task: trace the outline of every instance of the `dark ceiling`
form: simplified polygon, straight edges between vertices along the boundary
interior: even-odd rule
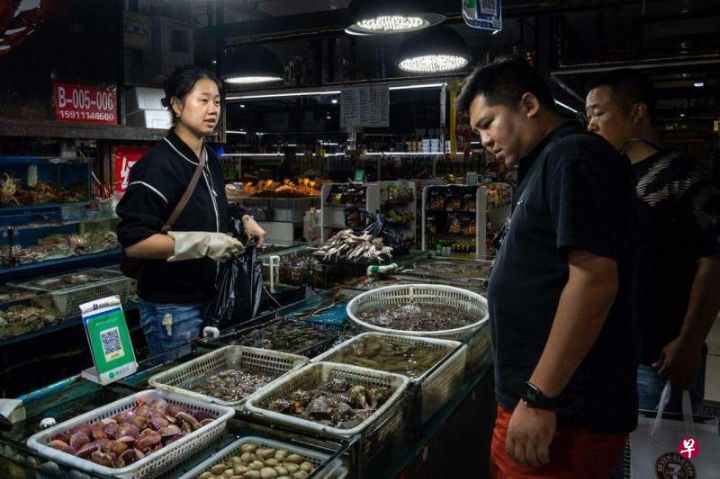
[[[604,1],[582,0],[532,2],[517,0],[504,0],[504,28],[496,35],[467,27],[462,20],[459,0],[443,0],[448,19],[445,23],[461,33],[472,50],[475,64],[498,55],[514,54],[531,56],[540,70],[551,78],[557,97],[577,109],[582,109],[585,84],[592,75],[602,70],[620,67],[640,68],[649,75],[658,91],[660,120],[666,124],[663,128],[712,131],[712,120],[720,117],[720,1],[651,0]],[[323,68],[323,55],[335,55],[330,73],[313,73],[317,84],[323,84],[399,77],[403,75],[394,65],[400,36],[350,38],[341,30],[349,0],[192,0],[193,21],[211,38],[220,38],[223,45],[258,42],[268,45],[285,64],[295,59],[309,68],[315,63],[318,71]],[[702,122],[699,128],[692,122]]]

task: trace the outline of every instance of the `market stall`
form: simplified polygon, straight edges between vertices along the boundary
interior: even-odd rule
[[[413,478],[437,471],[487,470],[486,458],[470,452],[479,445],[472,442],[448,456],[442,443],[469,425],[462,417],[477,416],[478,422],[469,426],[483,448],[494,414],[486,342],[478,349],[478,339],[487,336],[487,324],[482,320],[458,341],[378,333],[364,333],[361,324],[347,318],[356,309],[348,303],[368,304],[353,290],[342,290],[313,297],[254,320],[248,327],[223,331],[218,340],[195,342],[190,354],[169,362],[150,359],[141,363],[137,373],[105,388],[75,376],[20,397],[24,417],[0,436],[0,474],[21,470],[50,477],[76,476],[79,471],[91,477],[217,477],[229,468],[239,471],[258,471],[264,477],[334,477],[392,478],[404,470]],[[432,352],[419,363],[409,360],[420,351]],[[56,426],[44,430],[40,425],[52,417]],[[134,444],[134,448],[114,444],[119,442]],[[468,354],[472,348],[483,354]]]

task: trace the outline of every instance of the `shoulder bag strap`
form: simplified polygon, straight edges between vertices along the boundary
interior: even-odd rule
[[[172,227],[181,213],[183,211],[194,191],[201,175],[207,159],[207,154],[204,146],[203,151],[200,157],[198,165],[184,193],[162,229],[161,233],[166,234]]]

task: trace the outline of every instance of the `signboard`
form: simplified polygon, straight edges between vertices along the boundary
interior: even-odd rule
[[[53,95],[55,107],[55,120],[62,121],[117,124],[117,95],[115,85],[105,86],[53,82]]]
[[[502,29],[502,0],[462,0],[463,17],[466,24],[474,28],[491,30],[496,31]]]
[[[389,91],[388,87],[375,87],[365,86],[361,87],[346,88],[341,90],[341,115],[340,124],[341,128],[366,127],[389,127]]]
[[[137,163],[148,150],[148,147],[128,146],[119,146],[115,148],[114,159],[114,192],[123,193],[127,188],[129,180],[129,176],[130,170],[135,163]]]
[[[132,343],[119,296],[111,296],[80,305],[83,324],[90,347],[94,366],[81,372],[83,377],[103,385],[113,382],[133,374],[138,369]]]

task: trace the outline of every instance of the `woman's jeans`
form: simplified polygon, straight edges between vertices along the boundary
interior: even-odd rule
[[[208,302],[194,303],[157,303],[140,299],[139,306],[141,324],[151,357],[163,354],[161,360],[169,360],[190,352],[190,347],[188,343],[197,338],[200,334]]]

